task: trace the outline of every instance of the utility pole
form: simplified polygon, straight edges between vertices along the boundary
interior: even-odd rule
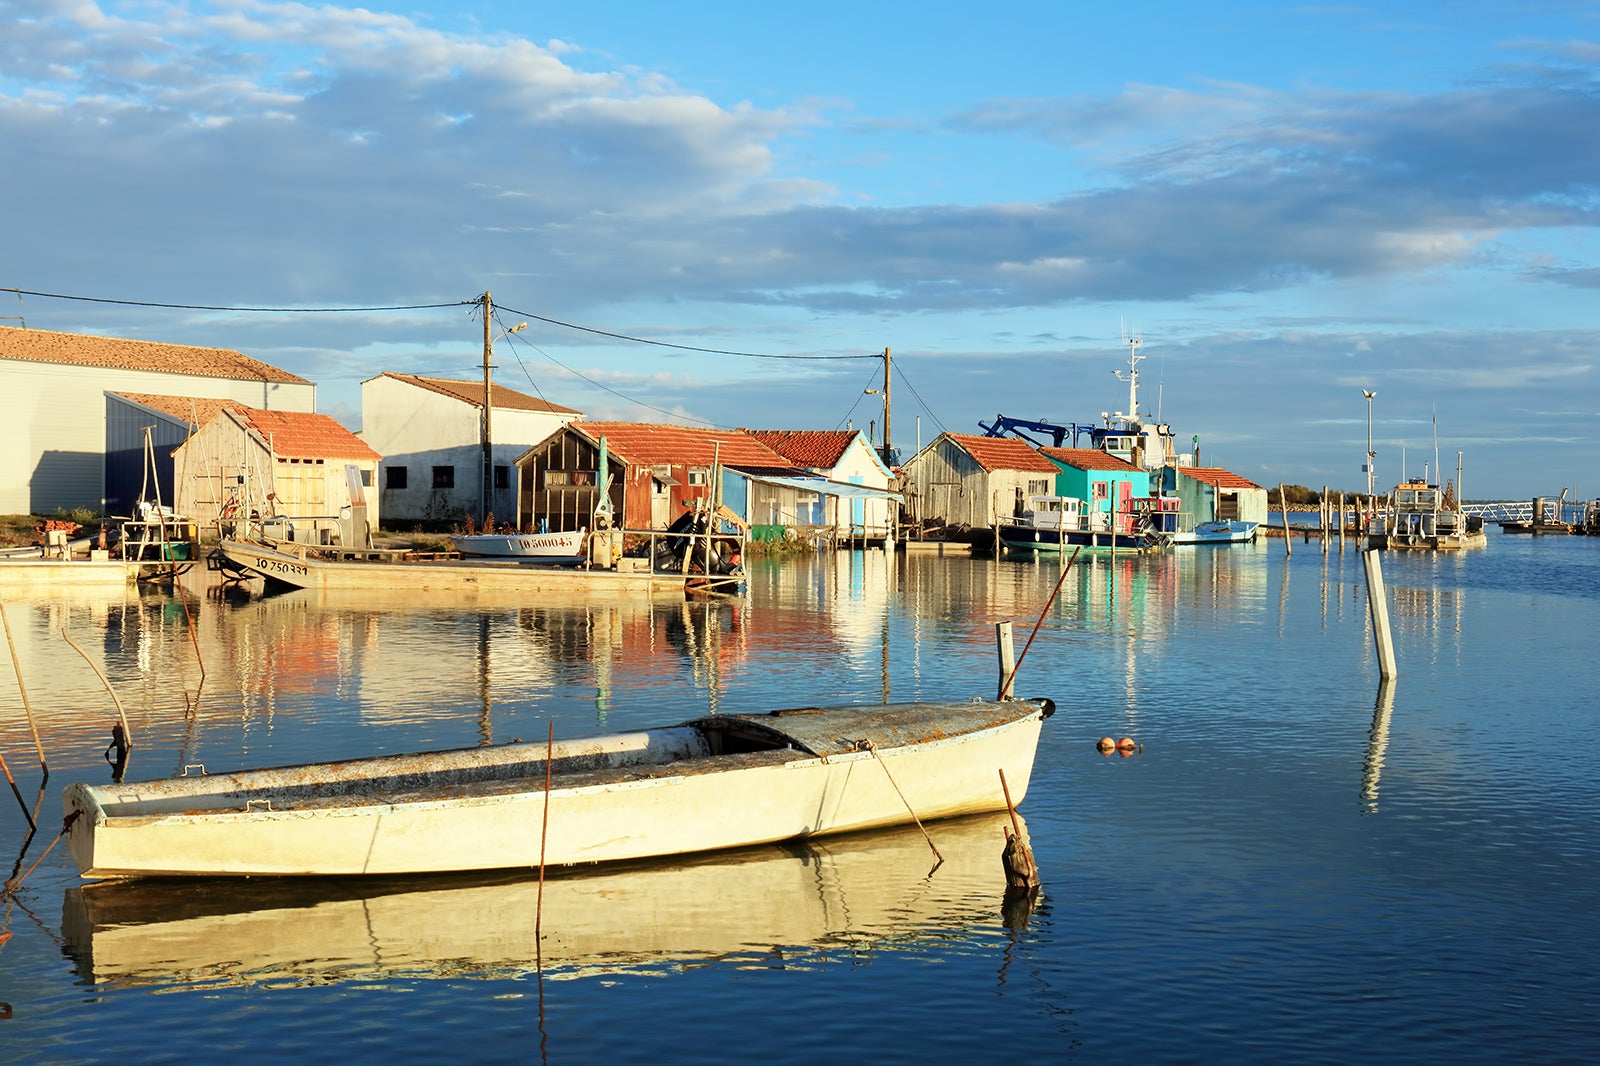
[[[893,468],[893,452],[891,446],[890,421],[891,401],[890,397],[891,379],[891,358],[890,349],[886,347],[883,354],[884,365],[883,396],[884,411],[883,418],[883,460],[886,467]]]
[[[492,510],[493,467],[491,441],[491,417],[492,399],[491,376],[492,341],[492,313],[493,307],[490,292],[486,290],[481,298],[483,323],[483,386],[484,390],[481,423],[481,444],[482,454],[480,527]]]

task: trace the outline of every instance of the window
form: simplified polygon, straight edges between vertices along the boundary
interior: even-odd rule
[[[509,488],[509,466],[497,465],[494,468],[494,488],[498,490]]]
[[[1028,484],[1028,491],[1029,495],[1044,495],[1049,493],[1050,484],[1048,480],[1030,480]]]
[[[699,469],[692,469],[688,471],[688,484],[691,486],[705,486],[707,483],[707,471],[703,468]]]
[[[569,472],[554,470],[546,470],[544,474],[544,484],[547,489],[568,486],[571,482]]]
[[[454,467],[451,465],[433,466],[432,484],[435,489],[454,489]]]
[[[407,466],[385,466],[385,479],[386,488],[393,490],[407,488]]]
[[[1109,483],[1102,481],[1096,481],[1091,483],[1091,497],[1093,501],[1098,502],[1108,500],[1109,492]]]
[[[365,468],[360,468],[360,475],[361,483],[363,487],[371,487],[373,480],[373,471]]]

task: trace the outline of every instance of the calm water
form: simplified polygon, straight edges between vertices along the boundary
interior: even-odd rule
[[[669,723],[707,711],[994,694],[994,622],[1014,619],[1019,652],[1060,576],[1060,564],[854,553],[756,567],[746,603],[522,602],[226,597],[198,582],[186,596],[9,601],[6,609],[49,773],[33,840],[13,796],[0,794],[0,864],[34,869],[0,914],[1,1061],[27,1062],[752,1061],[811,1063],[848,1055],[874,1061],[1589,1061],[1600,1053],[1599,707],[1592,672],[1600,610],[1600,538],[1506,538],[1492,531],[1488,548],[1459,557],[1386,556],[1400,678],[1380,687],[1359,557],[1281,541],[1146,559],[1078,560],[1021,664],[1018,693],[1054,697],[1025,813],[1045,887],[1030,916],[1003,911],[996,819],[930,825],[948,861],[937,870],[915,830],[551,880],[535,949],[536,883],[525,877],[79,887],[64,845],[44,854],[60,824],[59,789],[73,779],[106,780],[112,699],[65,633],[110,677],[137,741],[128,777],[507,741]],[[0,748],[30,805],[39,794],[39,756],[9,664],[0,669]],[[1143,742],[1133,757],[1101,757],[1093,742],[1107,733]]]

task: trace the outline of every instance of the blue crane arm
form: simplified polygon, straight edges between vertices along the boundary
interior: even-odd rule
[[[1065,426],[1048,422],[1017,419],[997,414],[993,424],[978,423],[988,437],[1004,437],[1010,433],[1039,447],[1039,443],[1027,434],[1033,432],[1052,435],[1054,447],[1063,447],[1067,436],[1071,434],[1076,442],[1077,425]]]

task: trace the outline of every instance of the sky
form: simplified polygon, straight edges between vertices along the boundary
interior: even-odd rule
[[[890,351],[891,442],[907,457],[942,432],[978,433],[997,416],[1079,425],[1127,408],[1130,340],[1138,340],[1141,414],[1171,425],[1182,447],[1258,482],[1364,492],[1369,415],[1377,489],[1412,475],[1460,483],[1470,500],[1599,494],[1600,5],[1592,2],[1176,3],[900,3],[388,2],[365,7],[260,0],[0,0],[0,325],[233,348],[316,382],[318,410],[361,427],[361,382],[387,371],[482,380],[481,293],[491,293],[494,381],[603,419],[883,432],[883,352]]]

